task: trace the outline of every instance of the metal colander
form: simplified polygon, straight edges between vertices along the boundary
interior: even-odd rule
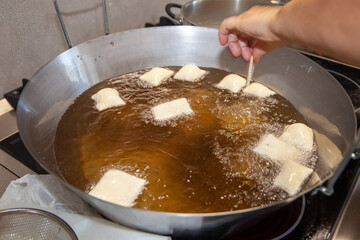
[[[49,240],[53,239],[60,240],[76,240],[78,239],[76,235],[69,225],[57,216],[51,213],[41,210],[37,209],[23,208],[17,208],[15,209],[0,210],[0,240],[16,239],[19,240]]]

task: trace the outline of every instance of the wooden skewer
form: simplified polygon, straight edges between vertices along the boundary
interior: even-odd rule
[[[247,77],[247,81],[246,86],[248,86],[249,85],[252,78],[253,73],[254,71],[255,65],[253,63],[253,56],[251,55],[250,61],[249,63]]]

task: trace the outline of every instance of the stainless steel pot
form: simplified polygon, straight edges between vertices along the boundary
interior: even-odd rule
[[[314,130],[320,158],[315,169],[321,180],[315,184],[307,184],[300,193],[289,199],[261,207],[231,212],[199,214],[187,214],[149,211],[119,206],[95,198],[67,183],[59,171],[54,154],[53,146],[56,128],[61,116],[76,97],[96,83],[115,76],[140,69],[158,66],[180,66],[191,63],[204,67],[212,67],[224,69],[240,74],[246,74],[247,64],[240,58],[234,59],[227,48],[220,46],[216,29],[187,26],[175,26],[173,27],[147,28],[118,33],[99,38],[79,45],[60,54],[40,69],[31,79],[22,92],[17,109],[17,115],[19,130],[25,145],[32,155],[44,168],[64,182],[67,186],[104,215],[114,221],[130,227],[160,234],[179,236],[195,236],[201,234],[223,234],[233,226],[244,227],[254,223],[260,218],[287,204],[308,192],[317,189],[327,189],[321,185],[332,176],[336,178],[339,161],[345,163],[354,149],[356,126],[354,110],[349,98],[341,86],[330,74],[315,63],[302,55],[290,49],[278,49],[263,57],[256,67],[254,78],[257,82],[264,83],[289,100],[304,116],[308,123]]]
[[[167,4],[165,8],[166,11],[169,16],[177,21],[181,25],[193,25],[198,26],[218,28],[223,20],[228,17],[239,14],[246,11],[252,7],[256,5],[282,5],[287,1],[281,0],[216,0],[195,0],[187,2],[183,5],[172,3]],[[180,14],[176,14],[171,10],[174,8],[180,8]]]

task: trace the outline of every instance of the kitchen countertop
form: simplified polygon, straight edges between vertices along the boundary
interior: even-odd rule
[[[1,196],[10,182],[11,181],[23,176],[27,174],[34,174],[36,173],[22,164],[18,161],[17,161],[7,153],[0,149],[0,196]],[[0,140],[5,138],[13,134],[18,131],[15,112],[8,102],[4,99],[0,99],[0,126],[6,126],[6,128],[0,128]]]

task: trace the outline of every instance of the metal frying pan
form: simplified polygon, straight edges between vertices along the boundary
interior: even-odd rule
[[[22,92],[17,109],[19,131],[25,145],[35,159],[48,171],[66,183],[59,170],[54,154],[53,144],[57,125],[62,115],[77,96],[98,82],[135,70],[158,66],[182,66],[190,62],[199,66],[219,68],[245,75],[247,70],[247,63],[240,58],[234,59],[227,48],[220,46],[216,29],[188,26],[174,26],[172,27],[147,28],[117,33],[86,42],[70,49],[59,55],[44,66],[33,76]],[[260,207],[230,212],[189,214],[149,211],[115,205],[93,197],[69,184],[67,186],[108,218],[127,226],[159,234],[178,236],[196,236],[202,234],[222,234],[234,225],[245,228],[279,208],[286,205],[310,191],[319,189],[326,192],[332,188],[323,187],[324,182],[331,177],[330,183],[334,182],[342,167],[349,159],[355,148],[356,124],[354,110],[349,98],[339,83],[324,69],[309,59],[291,49],[283,48],[274,51],[263,57],[257,65],[253,78],[258,82],[265,84],[289,100],[303,115],[310,127],[314,129],[320,157],[315,169],[321,180],[315,184],[306,184],[299,193],[291,198]],[[331,150],[333,154],[326,154]]]

